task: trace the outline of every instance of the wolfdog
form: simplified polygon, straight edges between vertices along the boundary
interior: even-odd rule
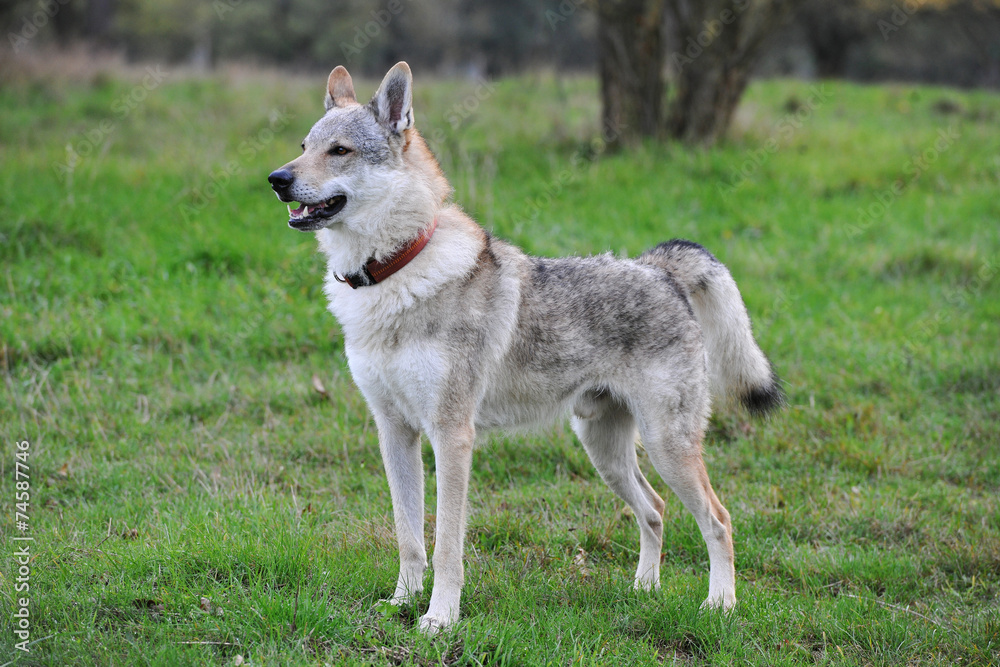
[[[770,363],[755,341],[741,294],[726,267],[700,245],[680,239],[664,243],[631,260],[609,256],[534,258],[485,231],[450,200],[452,189],[414,124],[411,69],[402,61],[389,70],[368,105],[358,104],[350,73],[339,65],[328,77],[324,114],[302,141],[303,154],[270,174],[269,181],[281,202],[298,202],[287,223],[295,230],[315,232],[327,262],[325,285],[330,310],[342,327],[349,368],[374,417],[390,491],[399,550],[399,573],[391,603],[408,604],[422,590],[427,561],[424,538],[424,490],[420,436],[426,434],[433,448],[437,475],[437,508],[433,591],[419,628],[432,634],[455,623],[459,616],[470,467],[477,433],[539,424],[571,414],[573,428],[603,480],[631,509],[639,525],[640,551],[633,587],[642,590],[658,589],[664,503],[639,469],[635,445],[637,434],[657,471],[695,518],[707,545],[710,566],[708,594],[703,606],[728,609],[735,604],[735,573],[730,517],[710,485],[701,450],[711,399],[737,398],[752,414],[766,413],[782,404],[782,391]]]

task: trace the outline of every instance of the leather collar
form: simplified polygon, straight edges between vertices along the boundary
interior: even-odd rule
[[[417,256],[429,241],[437,226],[438,221],[436,215],[431,224],[422,234],[395,253],[381,262],[373,258],[368,260],[358,272],[341,276],[334,274],[335,278],[340,282],[348,284],[351,288],[355,289],[359,287],[370,286],[380,282],[399,270]]]

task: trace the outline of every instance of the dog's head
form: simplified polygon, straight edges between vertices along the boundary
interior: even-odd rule
[[[378,216],[377,211],[393,190],[398,189],[403,171],[404,154],[415,133],[412,105],[412,76],[408,64],[400,62],[390,69],[369,103],[363,106],[357,101],[351,76],[343,66],[335,67],[328,79],[325,100],[326,113],[312,128],[302,143],[303,154],[270,174],[268,180],[281,202],[299,202],[299,208],[289,207],[289,226],[300,231],[315,231],[352,218]]]

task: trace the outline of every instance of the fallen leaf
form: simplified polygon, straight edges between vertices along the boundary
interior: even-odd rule
[[[312,385],[315,391],[324,397],[328,397],[327,391],[322,381],[317,374],[313,374],[312,379]]]
[[[202,596],[199,601],[199,608],[203,611],[211,615],[222,616],[224,615],[222,608],[212,603],[212,602],[209,598]]]

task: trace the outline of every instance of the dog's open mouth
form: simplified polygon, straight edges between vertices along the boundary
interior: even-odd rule
[[[289,216],[289,226],[296,229],[314,229],[322,226],[322,222],[332,217],[342,210],[348,201],[345,195],[338,195],[317,204],[302,204],[294,210],[289,204],[288,208]]]

